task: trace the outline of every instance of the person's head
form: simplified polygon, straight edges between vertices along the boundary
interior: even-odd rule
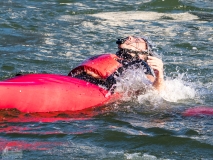
[[[116,44],[118,44],[118,49],[119,49],[117,53],[116,54],[123,57],[124,58],[128,59],[131,58],[136,58],[141,59],[146,61],[147,60],[147,56],[153,56],[152,47],[146,39],[141,37],[132,36],[128,36],[128,37],[116,40]]]

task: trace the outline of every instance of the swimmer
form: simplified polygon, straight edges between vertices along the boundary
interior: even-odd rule
[[[94,84],[100,85],[109,90],[113,90],[112,89],[113,84],[116,84],[115,75],[118,76],[123,73],[123,71],[134,65],[135,66],[142,66],[144,69],[144,73],[146,74],[147,78],[150,82],[152,82],[153,87],[158,91],[162,91],[164,88],[164,86],[163,63],[161,59],[157,58],[153,52],[152,47],[152,45],[145,38],[141,37],[132,36],[128,36],[128,37],[116,40],[116,44],[118,45],[118,50],[116,53],[116,57],[111,60],[108,58],[105,60],[110,62],[106,65],[112,64],[115,66],[108,66],[108,70],[106,66],[105,68],[105,72],[110,72],[110,75],[107,77],[103,77],[103,76],[98,73],[100,73],[99,68],[93,69],[94,68],[89,68],[87,67],[88,65],[81,66],[81,65],[72,70],[68,75],[77,78],[87,81],[88,81]],[[101,57],[102,55],[98,56],[96,56],[88,59],[92,61]],[[100,61],[100,67],[102,64],[101,63]],[[113,71],[111,68],[113,68],[114,67]],[[97,63],[97,60],[96,62],[93,63]]]
[[[154,75],[152,72],[145,72],[146,75],[149,80],[153,83],[153,87],[157,90],[160,91],[164,89],[164,79],[163,68],[163,64],[162,60],[156,57],[153,52],[151,44],[144,38],[132,36],[128,36],[128,37],[122,39],[118,39],[116,43],[118,44],[118,50],[116,53],[117,56],[132,63],[133,62],[139,61],[143,62],[140,64],[142,65],[149,70],[150,70],[150,68],[154,71]]]

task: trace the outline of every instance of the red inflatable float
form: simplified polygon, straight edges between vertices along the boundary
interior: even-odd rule
[[[213,107],[202,106],[198,106],[196,107],[190,108],[185,111],[182,113],[183,115],[188,117],[191,116],[205,116],[203,115],[209,116],[213,116]]]
[[[67,76],[52,74],[28,74],[26,75],[16,76],[16,77],[0,82],[0,109],[4,109],[15,108],[22,112],[41,112],[64,111],[76,111],[88,108],[102,106],[112,102],[119,99],[120,95],[115,93],[111,94],[109,91],[89,82],[80,79]],[[79,68],[88,70],[94,72],[101,77],[107,78],[110,75],[107,73],[111,73],[120,66],[116,59],[116,55],[110,54],[105,54],[93,59],[90,59],[91,63],[85,62],[74,70],[79,71]],[[117,65],[113,68],[105,67],[106,65],[108,66]]]
[[[17,76],[17,77],[0,82],[0,98],[1,96],[0,105],[0,109],[15,108],[23,112],[39,112],[62,111],[75,111],[84,109],[92,107],[102,106],[113,101],[118,98],[118,94],[110,95],[108,91],[100,87],[88,82],[79,79],[66,76],[50,74],[27,74],[29,75]]]

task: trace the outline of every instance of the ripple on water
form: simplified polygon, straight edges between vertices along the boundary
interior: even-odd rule
[[[212,106],[212,38],[212,2],[208,0],[202,1],[182,0],[178,1],[160,0],[148,0],[141,2],[135,0],[92,2],[88,0],[78,2],[62,0],[55,0],[44,2],[37,0],[24,0],[16,1],[0,1],[0,36],[0,64],[1,80],[13,76],[16,72],[31,73],[43,72],[48,73],[60,73],[67,74],[71,68],[75,67],[84,60],[92,56],[108,52],[116,53],[117,48],[114,40],[120,37],[136,34],[150,37],[157,47],[157,52],[161,54],[164,62],[167,87],[166,93],[160,95],[152,92],[144,94],[134,94],[138,88],[142,89],[147,82],[142,73],[138,72],[127,73],[125,79],[121,79],[117,89],[126,91],[124,102],[118,102],[101,108],[75,114],[62,113],[58,114],[52,113],[39,115],[35,114],[17,113],[1,111],[0,136],[0,150],[3,158],[8,159],[16,158],[33,159],[71,159],[120,159],[208,159],[212,159],[212,116],[186,117],[181,113],[187,108],[202,104]]]

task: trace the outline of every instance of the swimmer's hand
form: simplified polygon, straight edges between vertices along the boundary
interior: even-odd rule
[[[147,62],[149,66],[153,69],[157,78],[163,78],[163,64],[162,60],[156,57],[150,56],[148,56],[148,58]]]
[[[163,68],[163,64],[162,60],[156,57],[150,56],[148,56],[148,58],[147,62],[150,67],[154,70],[156,78],[155,79],[153,83],[153,87],[159,91],[163,90],[164,88],[164,81]]]

